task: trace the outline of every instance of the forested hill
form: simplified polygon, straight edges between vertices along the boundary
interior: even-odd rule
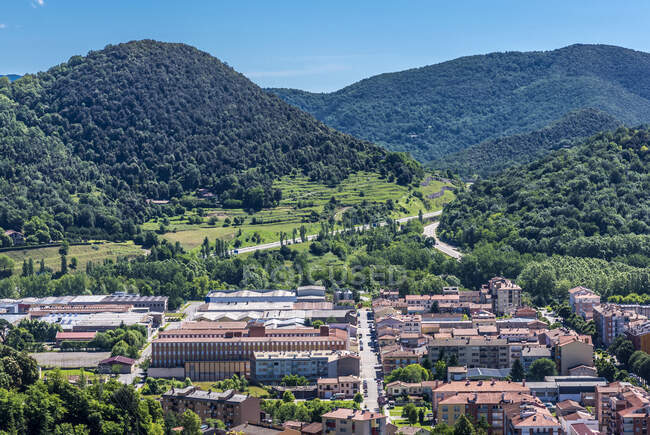
[[[32,216],[41,217],[44,231],[79,234],[95,238],[132,233],[134,224],[147,217],[146,199],[175,199],[202,187],[211,191],[221,200],[239,199],[245,207],[258,208],[277,203],[280,192],[271,188],[272,180],[293,171],[302,172],[315,180],[334,185],[352,171],[365,170],[379,172],[405,184],[411,182],[422,169],[402,155],[388,153],[382,148],[333,130],[312,117],[264,91],[217,59],[190,46],[145,40],[110,46],[82,57],[76,56],[46,72],[25,76],[11,84],[5,79],[0,79],[0,150],[0,228],[20,230]]]
[[[502,242],[523,253],[534,252],[621,260],[633,265],[650,267],[650,130],[621,128],[614,132],[602,133],[573,148],[557,151],[542,159],[528,165],[509,169],[494,177],[476,182],[469,191],[459,193],[456,200],[446,206],[441,218],[440,233],[443,239],[465,246],[474,246],[481,242]]]
[[[496,139],[490,139],[431,163],[434,168],[451,170],[465,177],[472,177],[476,175],[484,176],[497,173],[509,167],[519,164],[527,163],[545,155],[553,150],[569,147],[581,140],[600,132],[614,130],[622,124],[609,114],[593,109],[583,109],[569,113],[558,121],[542,129],[527,133],[523,133]]]
[[[466,57],[434,65],[371,77],[332,93],[316,94],[288,89],[273,89],[269,90],[338,130],[384,145],[391,150],[408,151],[419,160],[428,162],[487,140],[540,129],[557,120],[571,111],[586,108],[600,109],[628,125],[636,125],[650,121],[650,54],[613,46],[599,45],[573,45],[561,49],[545,52],[508,52]]]

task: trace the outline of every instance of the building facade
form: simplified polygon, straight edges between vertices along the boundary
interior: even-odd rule
[[[204,391],[192,386],[181,389],[173,389],[163,394],[161,398],[161,403],[164,413],[173,412],[181,415],[185,410],[189,409],[196,413],[203,422],[207,419],[218,419],[224,422],[228,428],[245,423],[259,424],[261,416],[260,400],[252,396],[236,393],[232,389],[222,392]]]

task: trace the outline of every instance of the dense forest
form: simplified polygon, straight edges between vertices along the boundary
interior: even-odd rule
[[[146,199],[178,198],[203,189],[213,193],[218,202],[233,200],[245,208],[256,209],[276,205],[282,193],[271,185],[276,177],[300,171],[313,180],[334,185],[352,172],[362,170],[377,172],[401,184],[408,184],[421,176],[421,168],[405,155],[387,152],[379,147],[333,130],[260,88],[219,60],[190,46],[145,40],[112,46],[70,60],[45,72],[25,76],[11,83],[5,78],[0,78],[0,228],[24,231],[33,243],[59,239],[64,235],[72,238],[123,239],[133,238],[138,225],[152,213]]]
[[[571,111],[587,108],[594,108],[609,114],[627,125],[635,125],[650,121],[650,54],[607,45],[573,45],[558,50],[543,52],[509,52],[465,57],[434,65],[393,73],[382,74],[358,82],[333,93],[317,94],[291,89],[270,89],[270,91],[336,129],[383,145],[392,150],[409,152],[420,161],[427,162],[491,139],[538,130],[558,120]]]
[[[464,177],[485,176],[498,173],[505,169],[516,165],[530,162],[557,149],[570,147],[579,141],[602,131],[614,130],[622,125],[615,118],[603,112],[593,109],[584,109],[571,112],[556,122],[542,129],[527,133],[518,134],[501,138],[487,140],[458,152],[446,156],[431,163],[434,168],[453,171]]]
[[[650,130],[620,128],[614,132],[601,133],[572,148],[558,151],[529,165],[509,169],[491,178],[477,181],[469,190],[458,193],[457,200],[447,205],[443,213],[439,232],[442,238],[465,247],[473,247],[482,242],[496,242],[503,243],[522,253],[538,252],[621,261],[634,266],[650,267]]]

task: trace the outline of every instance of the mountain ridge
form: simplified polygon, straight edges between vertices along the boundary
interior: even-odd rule
[[[331,93],[314,94],[292,89],[266,89],[339,130],[381,144],[392,150],[407,151],[423,162],[431,161],[487,140],[540,129],[556,121],[571,111],[588,108],[601,110],[629,125],[636,125],[650,121],[650,54],[620,47],[606,45],[574,44],[557,50],[530,52],[504,52],[467,56],[432,65],[370,77]]]

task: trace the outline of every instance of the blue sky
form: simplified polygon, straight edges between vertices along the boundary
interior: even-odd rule
[[[606,43],[650,52],[650,33],[647,28],[650,17],[650,2],[644,1],[490,1],[365,1],[361,0],[299,1],[268,0],[264,1],[122,0],[0,0],[0,73],[21,73],[42,71],[75,55],[102,48],[107,44],[147,38],[193,45],[223,60],[262,86],[291,87],[315,91],[331,91],[376,74],[432,64],[462,56],[497,51],[549,50],[575,43]]]

